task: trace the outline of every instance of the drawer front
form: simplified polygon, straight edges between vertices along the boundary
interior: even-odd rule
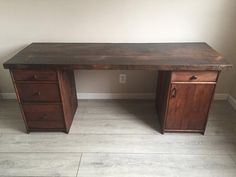
[[[13,73],[14,80],[19,81],[56,81],[57,79],[57,75],[55,71],[49,70],[12,70],[12,75]]]
[[[64,129],[65,127],[63,121],[33,121],[27,120],[27,124],[29,129]]]
[[[59,89],[57,84],[34,84],[18,83],[16,84],[20,99],[23,102],[60,102],[60,96]]]
[[[174,71],[176,72],[172,72],[172,74],[171,81],[174,82],[215,82],[217,79],[218,72],[216,71],[184,71]]]
[[[52,121],[63,120],[63,114],[62,109],[60,105],[44,105],[36,104],[33,104],[29,105],[22,105],[26,119],[26,120],[31,121]]]

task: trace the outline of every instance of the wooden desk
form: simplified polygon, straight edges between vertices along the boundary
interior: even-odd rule
[[[205,43],[33,43],[3,64],[5,69],[10,69],[11,74],[17,96],[25,123],[27,131],[62,131],[69,132],[77,106],[76,90],[73,70],[82,69],[90,70],[94,69],[99,70],[159,70],[157,85],[156,106],[163,133],[166,131],[177,132],[199,132],[204,133],[207,121],[208,114],[217,81],[221,70],[232,66],[226,62],[220,54],[215,51]]]

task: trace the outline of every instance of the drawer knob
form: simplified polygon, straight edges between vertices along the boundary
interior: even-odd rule
[[[43,120],[47,119],[47,115],[45,114],[40,118]]]
[[[196,80],[198,77],[194,75],[190,77],[190,80]]]
[[[41,94],[41,92],[39,91],[37,92],[33,95],[40,96]]]
[[[36,74],[34,74],[33,77],[35,80],[38,78]]]

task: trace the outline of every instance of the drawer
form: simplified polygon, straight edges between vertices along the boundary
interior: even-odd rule
[[[62,109],[60,105],[45,105],[35,104],[32,104],[28,105],[22,105],[26,119],[26,120],[33,121],[50,121],[63,120],[63,114]]]
[[[27,120],[27,124],[29,129],[64,129],[65,127],[63,121],[42,121],[44,120],[40,121],[35,121]]]
[[[216,71],[174,71],[176,72],[172,72],[171,81],[174,82],[215,82],[217,79],[218,72]]]
[[[23,102],[60,102],[60,94],[58,86],[58,84],[32,84],[22,83],[18,83],[16,84],[20,100]]]
[[[13,73],[14,80],[19,81],[56,81],[57,79],[57,75],[55,71],[51,70],[12,70],[12,75]]]

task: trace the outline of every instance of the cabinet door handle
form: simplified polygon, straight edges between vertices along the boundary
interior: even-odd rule
[[[177,92],[176,88],[173,88],[171,91],[171,98],[175,98],[176,96],[176,92]]]

